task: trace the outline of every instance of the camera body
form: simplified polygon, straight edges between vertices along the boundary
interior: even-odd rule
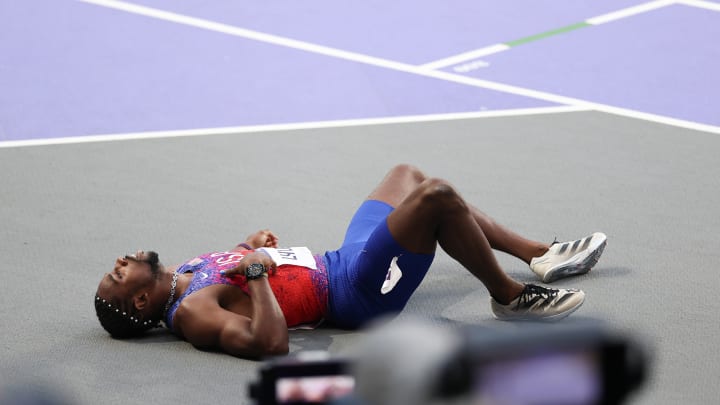
[[[258,381],[250,384],[250,397],[260,404],[264,405],[287,404],[325,404],[342,397],[348,397],[354,393],[355,379],[351,371],[351,362],[348,358],[332,357],[326,352],[312,352],[301,352],[297,355],[280,358],[264,363],[259,369],[260,377]]]
[[[250,386],[251,397],[259,404],[311,404],[338,402],[366,405],[398,403],[440,403],[445,402],[483,404],[529,404],[544,403],[584,405],[597,404],[620,404],[644,381],[648,360],[643,346],[626,336],[591,325],[534,325],[496,330],[473,326],[438,335],[436,326],[424,324],[405,325],[391,324],[367,336],[366,343],[357,345],[359,351],[348,357],[335,357],[323,352],[310,352],[265,362],[260,369],[260,380]],[[387,352],[378,352],[380,342]],[[423,361],[433,356],[433,361]]]

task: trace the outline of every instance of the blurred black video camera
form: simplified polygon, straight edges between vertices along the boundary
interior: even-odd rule
[[[250,385],[250,396],[262,405],[279,404],[326,404],[341,398],[346,398],[354,394],[355,388],[355,379],[350,368],[351,362],[348,358],[331,357],[325,352],[305,352],[295,355],[277,359],[263,364],[260,369],[260,380]]]
[[[442,403],[449,400],[455,403],[525,405],[553,404],[560,405],[620,404],[644,382],[648,359],[643,347],[628,337],[594,326],[532,325],[501,330],[473,327],[451,332],[426,324],[393,324],[368,335],[352,355],[344,358],[315,354],[294,356],[266,362],[261,368],[259,381],[251,385],[251,396],[259,404],[343,404],[364,405]]]

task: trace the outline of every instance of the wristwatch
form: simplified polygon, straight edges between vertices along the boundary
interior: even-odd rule
[[[258,279],[263,277],[267,277],[267,271],[264,265],[260,263],[252,263],[247,267],[245,271],[245,275],[247,280],[253,280]]]

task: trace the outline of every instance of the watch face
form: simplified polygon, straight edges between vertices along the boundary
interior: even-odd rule
[[[261,278],[266,271],[265,267],[261,264],[259,263],[255,263],[251,264],[247,267],[245,272],[247,279],[251,280],[253,279]]]

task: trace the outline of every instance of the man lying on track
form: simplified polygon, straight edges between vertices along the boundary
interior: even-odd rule
[[[315,255],[306,248],[278,248],[278,238],[269,230],[258,231],[232,250],[199,255],[178,266],[166,267],[159,262],[157,253],[140,251],[117,259],[113,270],[102,278],[95,297],[95,308],[101,324],[114,338],[136,337],[162,322],[175,334],[199,348],[221,350],[235,356],[254,358],[288,353],[288,328],[306,325],[315,326],[325,320],[337,328],[360,328],[373,318],[401,311],[428,271],[438,244],[484,285],[491,295],[491,312],[499,320],[557,320],[569,315],[583,304],[585,293],[575,289],[553,289],[515,281],[501,269],[492,250],[504,251],[526,262],[543,282],[548,283],[562,277],[586,273],[596,263],[606,244],[606,236],[600,232],[572,242],[545,244],[526,239],[505,228],[465,201],[446,180],[427,177],[414,166],[400,165],[393,168],[357,210],[349,226],[342,246],[337,250]]]

